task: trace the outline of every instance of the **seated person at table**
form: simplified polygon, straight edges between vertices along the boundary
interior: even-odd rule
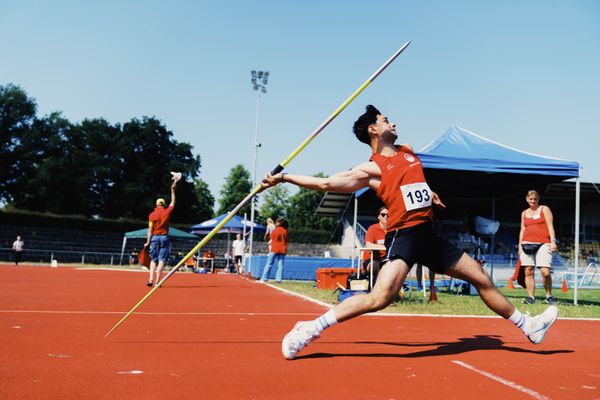
[[[384,242],[385,244],[385,238],[387,222],[388,211],[387,207],[381,207],[378,212],[378,222],[370,226],[366,232],[365,241],[365,247],[376,248],[380,248],[381,250],[373,252],[373,273],[375,277],[378,273],[381,262],[385,257],[386,253]],[[363,262],[362,267],[363,273],[370,272],[371,265],[371,251],[363,251]]]

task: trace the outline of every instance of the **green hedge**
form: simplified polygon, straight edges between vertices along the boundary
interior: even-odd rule
[[[124,219],[115,220],[111,219],[90,219],[83,216],[73,215],[60,215],[18,210],[9,210],[5,209],[0,211],[0,224],[9,225],[31,226],[49,228],[81,230],[104,232],[124,232],[143,228],[147,226],[148,221]],[[188,230],[188,226],[173,224],[173,226],[183,230]]]

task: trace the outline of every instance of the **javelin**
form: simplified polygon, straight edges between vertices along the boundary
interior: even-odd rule
[[[280,172],[321,132],[367,87],[407,48],[411,41],[407,42],[398,50],[370,77],[346,100],[313,132],[285,159],[272,170],[271,174],[274,175]],[[244,206],[264,188],[259,183],[221,222],[217,225],[189,252],[177,263],[166,276],[162,279],[104,336],[107,337],[118,327],[140,306],[171,276],[191,257],[201,248]]]

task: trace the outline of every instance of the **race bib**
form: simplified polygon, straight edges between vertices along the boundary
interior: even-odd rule
[[[431,206],[432,202],[432,193],[426,182],[417,183],[406,185],[400,187],[405,205],[406,210],[409,211],[422,208]]]

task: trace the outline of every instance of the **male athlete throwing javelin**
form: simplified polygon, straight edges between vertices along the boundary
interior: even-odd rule
[[[434,271],[467,281],[475,286],[481,298],[490,309],[519,327],[532,343],[537,344],[541,342],[558,315],[558,308],[550,305],[543,313],[533,317],[523,314],[499,292],[481,266],[465,253],[434,233],[432,204],[444,207],[437,195],[433,193],[425,181],[422,164],[409,145],[394,145],[397,138],[396,125],[392,123],[373,106],[369,105],[353,126],[354,133],[360,141],[370,146],[373,152],[369,161],[344,172],[325,178],[279,173],[275,175],[268,174],[261,184],[267,188],[282,182],[288,182],[311,190],[342,192],[350,193],[365,187],[372,188],[385,204],[389,211],[385,245],[387,253],[374,288],[369,294],[352,296],[331,310],[312,321],[299,321],[282,341],[282,351],[285,359],[293,359],[298,352],[320,336],[322,331],[336,324],[366,313],[383,309],[396,298],[412,265],[416,262],[426,265]]]

